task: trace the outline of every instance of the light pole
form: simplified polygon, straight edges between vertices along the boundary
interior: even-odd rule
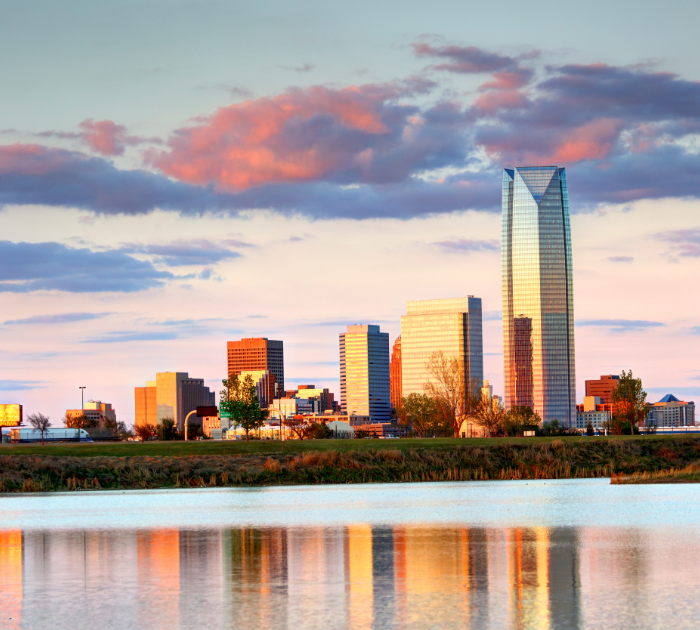
[[[84,410],[84,389],[87,387],[83,386],[78,387],[81,391],[81,409]]]
[[[187,414],[186,419],[185,417],[184,425],[185,441],[188,441],[188,430],[187,432],[188,425],[188,421],[189,419],[192,415],[197,413],[196,409]]]

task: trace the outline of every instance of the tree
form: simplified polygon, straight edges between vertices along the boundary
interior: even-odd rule
[[[432,354],[426,366],[431,378],[424,386],[425,392],[436,401],[438,412],[446,424],[452,429],[454,437],[458,437],[463,420],[469,414],[474,413],[480,399],[481,382],[477,379],[473,379],[471,383],[465,383],[463,367],[456,357],[446,357],[441,350]]]
[[[530,406],[514,406],[507,413],[503,414],[502,425],[505,433],[512,436],[518,435],[522,435],[525,426],[537,427],[541,423],[541,418]]]
[[[624,369],[620,376],[620,381],[617,387],[613,390],[612,397],[615,408],[612,424],[612,433],[621,434],[624,423],[629,423],[632,435],[639,423],[646,417],[649,405],[646,401],[647,394],[643,389],[641,379],[634,378],[631,368],[627,373]]]
[[[42,447],[44,444],[44,436],[47,430],[51,425],[50,418],[40,413],[35,414],[30,414],[27,419],[34,430],[39,431],[41,435],[41,441]]]
[[[267,410],[261,410],[255,384],[250,373],[242,380],[237,375],[233,374],[227,379],[221,380],[224,387],[220,393],[220,401],[223,409],[229,411],[234,424],[244,429],[247,442],[249,439],[249,432],[263,426],[269,413]]]
[[[154,425],[150,424],[137,424],[134,428],[135,435],[140,438],[142,442],[148,441],[152,437],[154,437],[157,433],[157,429]]]
[[[297,439],[302,440],[310,437],[312,426],[303,415],[298,414],[284,420],[284,425],[290,429],[294,435],[296,435]]]
[[[96,419],[90,418],[83,414],[79,416],[72,416],[64,420],[64,423],[67,428],[83,429],[96,428],[100,422]]]
[[[437,403],[433,398],[425,394],[411,393],[406,397],[402,398],[400,406],[405,426],[410,422],[414,431],[421,437],[425,437],[426,434],[435,430],[439,419]]]
[[[475,423],[485,429],[490,437],[498,436],[502,431],[506,431],[504,424],[505,415],[500,407],[494,405],[494,401],[485,396],[480,399],[475,409],[470,415],[473,419]]]
[[[163,418],[158,428],[158,436],[160,440],[168,441],[175,440],[180,438],[180,436],[175,425],[174,419],[170,418]]]

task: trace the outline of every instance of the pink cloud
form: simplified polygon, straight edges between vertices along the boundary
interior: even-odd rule
[[[91,119],[86,119],[80,123],[80,127],[84,130],[82,138],[94,151],[103,155],[114,156],[124,154],[125,146],[129,139],[126,134],[126,128],[109,120],[98,121],[96,122]]]
[[[372,170],[374,162],[386,152],[398,148],[403,138],[409,145],[423,128],[422,119],[413,115],[416,108],[397,104],[396,99],[429,89],[432,84],[422,81],[415,82],[357,86],[335,89],[318,86],[305,89],[293,89],[278,96],[248,101],[221,108],[211,116],[201,118],[196,125],[176,131],[169,141],[169,150],[149,153],[149,162],[167,175],[188,183],[202,185],[214,184],[222,191],[238,191],[268,183],[290,183],[325,179],[340,172],[355,171],[359,176]]]

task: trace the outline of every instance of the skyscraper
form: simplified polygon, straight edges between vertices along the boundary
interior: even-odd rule
[[[399,335],[395,341],[393,346],[390,363],[390,393],[391,405],[394,410],[401,405],[401,400],[403,396],[402,391],[402,372],[401,349],[401,336]]]
[[[345,333],[339,334],[341,397],[341,406],[343,413],[371,416],[373,421],[389,422],[391,417],[389,354],[389,334],[380,332],[379,325],[349,325]]]
[[[564,167],[519,167],[504,170],[502,205],[502,275],[505,395],[506,409],[522,405],[532,407],[546,422],[556,419],[565,426],[576,426],[576,406],[572,264],[567,182]]]
[[[245,338],[238,341],[227,341],[227,359],[228,369],[227,376],[249,371],[260,371],[269,370],[274,376],[277,387],[278,395],[284,395],[284,359],[283,342],[271,340],[264,338]]]
[[[431,378],[426,366],[434,352],[442,351],[446,358],[457,358],[463,370],[463,378],[466,386],[477,379],[481,388],[483,373],[482,311],[481,299],[470,296],[465,298],[460,298],[414,301],[407,302],[406,313],[401,319],[402,396],[406,397],[412,393],[425,393],[424,386]]]

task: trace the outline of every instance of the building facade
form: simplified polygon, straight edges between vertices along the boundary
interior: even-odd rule
[[[585,396],[588,397],[592,396],[600,398],[600,404],[613,404],[613,393],[620,383],[620,375],[601,375],[600,379],[585,381]]]
[[[562,425],[572,427],[576,422],[576,401],[572,261],[566,169],[554,167],[519,167],[504,170],[502,206],[502,273],[505,395],[506,409],[516,406],[529,406],[539,414],[544,421],[558,420]]]
[[[91,400],[85,403],[84,409],[76,409],[66,410],[66,421],[78,418],[84,417],[96,422],[98,427],[104,427],[107,420],[111,423],[116,423],[116,413],[111,404],[98,401]]]
[[[185,416],[199,406],[215,406],[215,393],[210,391],[204,384],[203,379],[190,378],[188,373],[167,372],[156,374],[156,380],[147,382],[147,387],[135,387],[135,421],[137,426],[147,424],[158,427],[165,419],[173,419],[178,430],[183,430]]]
[[[602,429],[608,427],[612,418],[613,408],[612,404],[604,402],[602,397],[598,396],[590,396],[588,395],[584,397],[584,401],[582,405],[577,405],[576,422],[576,428],[579,430],[586,429],[590,423],[594,429]]]
[[[284,389],[284,357],[283,342],[271,340],[264,338],[245,338],[238,341],[227,341],[227,356],[228,376],[243,372],[268,370],[274,375],[278,390],[278,395],[283,395]]]
[[[391,417],[389,362],[389,334],[380,332],[379,325],[349,325],[345,333],[339,334],[341,403],[343,414],[369,415],[374,422],[388,422]]]
[[[688,402],[682,401],[669,393],[658,402],[653,404],[649,407],[649,411],[644,423],[644,427],[653,427],[658,428],[695,426],[694,402]]]
[[[392,409],[396,409],[400,406],[403,395],[402,392],[402,372],[401,349],[401,335],[399,335],[395,341],[393,346],[390,363],[390,397]]]
[[[255,371],[241,371],[238,376],[241,381],[250,376],[255,384],[257,397],[261,408],[265,409],[274,400],[277,389],[275,376],[268,370],[259,370]]]
[[[457,358],[466,386],[476,379],[481,389],[483,378],[482,307],[480,298],[469,296],[464,298],[413,301],[407,302],[406,315],[401,318],[401,377],[402,396],[406,397],[412,393],[425,393],[424,386],[432,378],[426,366],[434,352],[442,351],[446,358]]]

